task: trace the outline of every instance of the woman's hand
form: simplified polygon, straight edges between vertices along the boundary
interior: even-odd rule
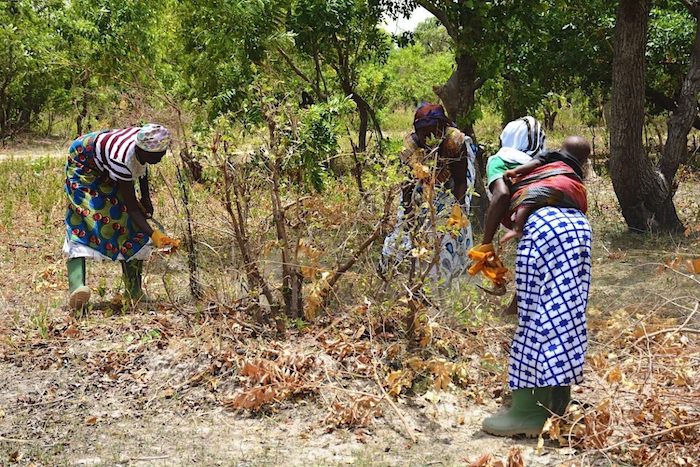
[[[154,211],[154,208],[150,199],[150,197],[142,197],[140,202],[141,206],[143,209],[144,214],[147,219],[151,219],[153,215]]]
[[[145,209],[141,206],[136,197],[133,181],[118,181],[118,189],[123,198],[126,205],[128,214],[138,230],[150,237],[153,231],[152,227],[148,223],[145,216]]]
[[[521,177],[520,176],[516,171],[515,169],[512,169],[505,171],[504,176],[508,179],[513,183],[517,182]]]

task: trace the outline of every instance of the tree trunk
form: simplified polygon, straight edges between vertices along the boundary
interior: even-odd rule
[[[614,188],[625,220],[632,231],[645,232],[658,229],[675,231],[682,227],[677,219],[671,198],[672,194],[667,180],[655,170],[642,145],[642,136],[644,121],[644,90],[645,52],[650,0],[621,0],[617,12],[613,58],[610,129],[610,172]]]
[[[444,85],[434,88],[434,91],[441,100],[448,114],[455,122],[461,130],[474,139],[473,123],[471,115],[475,102],[475,92],[481,85],[480,81],[477,77],[477,64],[475,59],[469,54],[463,53],[456,56],[456,67],[448,80]]]
[[[358,148],[359,152],[364,153],[367,147],[367,134],[369,114],[363,100],[359,98],[353,93],[353,99],[356,103],[359,115],[359,120],[360,120],[358,132]]]
[[[662,93],[650,87],[646,87],[645,93],[647,101],[656,107],[661,110],[665,110],[669,112],[674,112],[677,108],[677,102],[672,98],[668,97]],[[695,115],[693,122],[693,128],[700,130],[700,116]]]
[[[83,134],[84,125],[83,124],[85,119],[87,115],[87,99],[84,94],[82,101],[81,109],[76,119],[76,127],[77,135],[79,136]]]
[[[668,131],[660,166],[660,172],[668,183],[674,186],[675,175],[681,162],[686,161],[688,154],[688,144],[687,137],[697,117],[698,95],[700,91],[700,21],[696,10],[696,32],[687,73],[681,88],[677,108],[669,118],[667,124]],[[675,189],[670,190],[663,202],[663,206],[658,214],[660,226],[665,230],[674,231],[680,231],[684,230],[682,223],[678,217],[673,200]]]
[[[696,32],[688,70],[679,95],[677,108],[669,118],[667,123],[668,133],[659,170],[669,182],[673,180],[680,163],[686,159],[688,154],[687,139],[689,132],[693,125],[697,111],[698,99],[698,92],[700,92],[700,21],[696,21]]]
[[[448,114],[463,132],[471,137],[476,145],[477,140],[473,128],[473,121],[471,116],[475,103],[475,91],[483,84],[477,76],[477,64],[475,59],[468,54],[463,53],[456,56],[455,60],[457,65],[451,76],[445,84],[439,87],[435,87],[434,91],[441,100]],[[479,196],[472,197],[472,206],[477,227],[483,228],[485,216],[489,203],[486,187],[484,186],[485,162],[484,154],[478,153],[476,163],[476,172],[475,189]]]
[[[553,131],[556,118],[558,115],[559,108],[550,109],[547,103],[543,106],[544,122],[544,126],[546,131]]]
[[[275,299],[269,286],[260,271],[249,243],[249,236],[246,230],[247,207],[241,205],[244,199],[242,185],[231,172],[228,168],[230,163],[226,143],[224,143],[224,161],[222,165],[222,172],[224,176],[224,195],[223,202],[233,227],[235,240],[243,260],[245,272],[249,290],[264,294],[280,334],[285,332],[284,321],[280,319],[279,305]],[[265,318],[262,313],[262,307],[259,302],[255,318],[258,323],[265,323]],[[231,194],[231,188],[232,184],[235,195],[236,210],[234,212]]]
[[[369,125],[369,120],[371,119],[375,132],[376,131],[378,140],[382,140],[383,136],[376,114],[367,101],[355,91],[355,90],[350,84],[346,83],[342,86],[344,92],[349,95],[355,103],[358,110],[360,121],[358,132],[358,152],[365,152],[367,145],[367,133]]]

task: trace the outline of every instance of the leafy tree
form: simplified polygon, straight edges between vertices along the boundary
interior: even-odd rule
[[[59,50],[56,36],[49,27],[47,19],[58,6],[50,2],[35,2],[27,0],[9,2],[0,2],[0,138],[4,138],[17,131],[26,130],[34,117],[43,109],[55,88],[61,86],[60,72],[55,59]]]
[[[507,10],[500,11],[502,16],[500,33],[506,46],[501,52],[500,76],[503,84],[499,98],[502,106],[504,123],[543,107],[546,118],[545,123],[552,128],[554,113],[561,104],[561,96],[582,88],[587,95],[593,93],[607,82],[609,87],[609,65],[611,58],[608,43],[611,35],[614,15],[609,2],[596,0],[575,3],[556,0],[547,0],[536,2],[512,2]]]
[[[284,3],[262,0],[258,2],[219,0],[186,0],[177,4],[177,15],[179,22],[178,36],[182,44],[182,59],[184,92],[188,97],[207,103],[211,117],[231,111],[238,111],[246,98],[249,87],[263,62],[267,59],[271,39],[279,32],[280,18],[284,13]]]
[[[329,1],[307,0],[297,0],[292,2],[289,21],[289,30],[294,34],[297,47],[312,60],[319,60],[334,70],[340,90],[355,102],[359,116],[358,145],[359,151],[365,151],[367,146],[366,135],[370,118],[377,133],[381,137],[380,124],[375,111],[366,98],[357,91],[361,68],[368,63],[385,61],[388,55],[390,43],[388,35],[377,27],[383,11],[378,5],[368,0],[333,0]]]
[[[452,41],[444,26],[441,25],[436,18],[432,17],[421,22],[417,25],[413,34],[414,41],[422,46],[427,54],[433,54],[451,51],[453,47]]]
[[[447,2],[439,0],[404,0],[394,1],[386,0],[381,3],[388,13],[395,15],[406,14],[414,9],[416,5],[420,5],[433,14],[445,28],[454,45],[455,59],[456,66],[447,82],[435,90],[451,116],[461,128],[473,136],[473,124],[478,114],[475,108],[475,94],[489,78],[496,76],[498,52],[502,47],[500,39],[496,33],[502,2],[490,1],[461,0],[453,2]]]
[[[91,105],[96,104],[97,90],[114,89],[125,89],[132,85],[149,80],[158,64],[158,23],[163,7],[162,3],[139,0],[72,0],[54,22],[63,42],[64,60],[62,65],[67,68],[73,104],[77,110],[76,131],[80,135],[84,130],[84,122]]]
[[[434,87],[436,83],[441,83],[447,80],[452,72],[452,66],[454,62],[454,55],[448,51],[431,53],[427,51],[420,41],[417,43],[406,47],[393,49],[384,68],[388,81],[386,93],[387,106],[391,109],[401,106],[414,106],[422,101],[434,101]]]
[[[233,110],[245,104],[247,86],[258,73],[299,78],[286,91],[310,85],[318,101],[325,101],[334,90],[328,85],[335,80],[336,88],[355,102],[359,116],[358,147],[363,152],[366,147],[366,135],[370,119],[378,134],[382,134],[372,100],[361,94],[361,90],[376,94],[381,91],[381,79],[369,76],[361,83],[362,72],[372,71],[368,64],[383,62],[387,57],[390,43],[387,34],[377,28],[381,10],[367,0],[338,0],[323,2],[311,0],[261,1],[187,0],[178,7],[183,45],[183,58],[192,90],[189,96],[207,101],[214,115]]]
[[[342,130],[339,118],[348,112],[350,103],[344,99],[335,97],[326,102],[313,105],[302,112],[298,135],[295,139],[295,148],[292,152],[292,158],[289,165],[293,168],[301,171],[305,184],[317,191],[323,190],[325,183],[325,169],[328,165],[330,160],[338,154],[339,148],[339,140]]]

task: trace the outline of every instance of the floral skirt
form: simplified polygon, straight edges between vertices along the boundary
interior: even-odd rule
[[[446,285],[450,285],[454,279],[465,273],[468,265],[467,251],[473,246],[472,230],[468,220],[470,196],[467,196],[464,204],[460,205],[453,195],[449,186],[437,187],[433,199],[437,229],[432,228],[428,207],[423,201],[423,187],[419,184],[414,191],[412,198],[413,209],[416,215],[406,217],[404,208],[399,201],[396,224],[393,231],[385,238],[379,263],[379,270],[384,274],[399,267],[407,257],[418,255],[419,264],[432,259],[432,253],[427,254],[427,258],[421,258],[420,248],[415,249],[410,233],[423,237],[423,241],[432,246],[434,242],[433,232],[437,232],[440,239],[439,263],[429,271],[429,276],[434,280],[440,280]],[[460,216],[455,216],[455,206],[461,210]],[[456,217],[462,222],[452,222]]]
[[[80,138],[71,145],[66,166],[65,191],[68,203],[65,219],[66,231],[66,244],[71,246],[72,251],[89,249],[108,259],[115,260],[128,260],[137,255],[149,243],[149,237],[138,229],[129,217],[126,205],[116,185],[94,166],[91,159],[95,157],[94,148],[94,139],[100,133],[91,133]],[[86,254],[77,254],[74,256],[89,256]]]

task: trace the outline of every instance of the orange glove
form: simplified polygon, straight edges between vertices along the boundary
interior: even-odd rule
[[[180,241],[167,236],[158,230],[154,230],[151,236],[151,239],[157,248],[166,248],[170,247],[170,252],[174,253],[178,249],[180,245]]]
[[[496,254],[492,243],[479,245],[471,249],[468,253],[469,258],[473,260],[474,262],[468,271],[471,276],[481,272],[498,287],[505,285],[507,281],[506,277],[508,270],[503,264]]]

